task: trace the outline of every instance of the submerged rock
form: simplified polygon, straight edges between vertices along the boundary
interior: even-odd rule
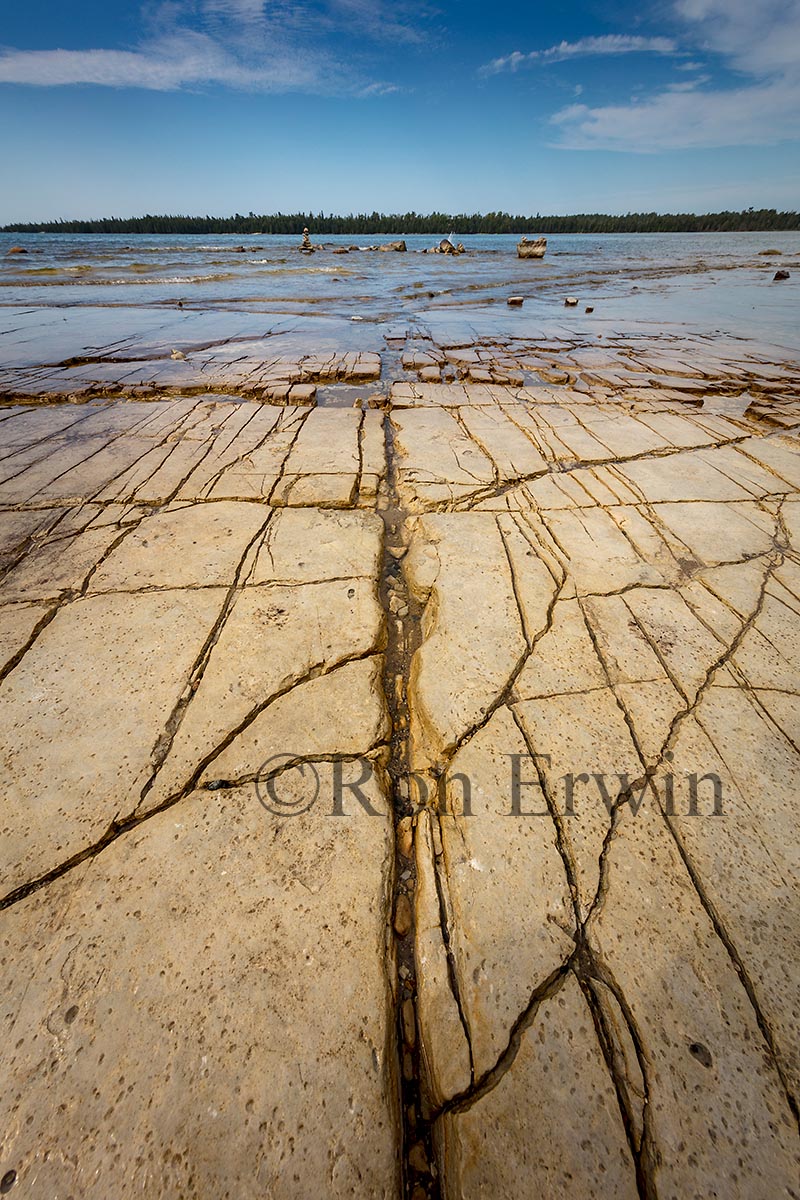
[[[773,277],[773,282],[778,281],[782,281],[790,278],[790,273],[786,270],[778,270]]]

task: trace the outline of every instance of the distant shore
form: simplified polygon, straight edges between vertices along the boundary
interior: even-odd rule
[[[584,214],[535,216],[512,215],[502,212],[479,214],[410,213],[385,215],[378,213],[340,216],[308,213],[257,215],[253,213],[224,217],[169,215],[146,215],[140,217],[10,223],[0,228],[3,233],[172,234],[270,234],[301,235],[306,226],[316,234],[386,235],[391,234],[440,234],[444,230],[460,235],[522,234],[677,233],[800,231],[800,212],[750,209],[739,212],[727,211],[701,214],[677,213]]]

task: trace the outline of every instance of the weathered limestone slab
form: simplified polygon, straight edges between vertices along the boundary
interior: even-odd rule
[[[495,1192],[506,1197],[524,1197],[533,1185],[542,1196],[604,1199],[609,1196],[633,1198],[639,1195],[616,1095],[596,1038],[591,1013],[575,981],[570,976],[559,992],[538,1007],[512,1064],[492,1091],[462,1112],[441,1118],[439,1135],[443,1146],[444,1196],[471,1200]]]
[[[343,821],[312,811],[281,822],[264,812],[250,787],[222,793],[194,792],[176,808],[152,818],[69,875],[0,915],[0,964],[4,1017],[3,1167],[14,1166],[21,1187],[32,1197],[236,1194],[241,1197],[367,1194],[388,1199],[399,1196],[397,1114],[391,987],[384,964],[391,829],[384,800],[374,780],[366,789],[376,817]],[[25,962],[25,988],[19,988],[19,970]]]
[[[785,551],[796,524],[794,457],[770,437],[764,461],[738,450],[743,430],[731,421],[715,426],[668,413],[648,427],[627,413],[577,424],[571,412],[531,413],[550,470],[583,450],[576,438],[605,435],[607,466],[544,476],[508,491],[475,488],[467,511],[413,518],[404,571],[421,613],[422,640],[410,670],[411,763],[428,781],[447,768],[446,809],[417,817],[417,1020],[444,1195],[477,1195],[499,1186],[509,1195],[636,1194],[644,1186],[650,1194],[793,1194],[800,1152],[796,1115],[798,1044],[792,1025],[798,1001],[789,931],[799,924],[791,782],[797,775],[799,571]],[[392,414],[401,434],[401,493],[412,510],[420,495],[407,484],[428,462],[421,439],[403,441],[406,420],[418,420],[425,408]],[[687,815],[689,778],[707,772],[721,776],[731,808],[716,818],[706,782],[698,816]],[[457,420],[485,454],[492,426],[472,419],[496,410],[464,407]],[[522,788],[515,817],[510,757],[520,755]],[[570,1139],[576,1111],[592,1137]],[[463,787],[451,773],[464,773],[473,785],[465,812]],[[457,463],[448,480],[463,486]],[[511,538],[525,536],[526,555]]]
[[[116,817],[132,812],[152,771],[151,753],[180,696],[188,676],[224,600],[225,588],[87,597],[62,607],[3,683],[0,693],[0,717],[6,731],[2,775],[2,826],[5,851],[4,894],[43,875],[102,837]]]
[[[266,527],[270,518],[270,511],[260,504],[222,501],[201,505],[164,509],[143,518],[103,560],[92,575],[89,592],[134,592],[154,588],[193,588],[230,585],[234,581],[236,570],[248,548]]]
[[[417,509],[430,504],[445,507],[474,494],[496,480],[496,469],[491,459],[464,431],[448,410],[432,408],[412,411],[393,412],[391,418],[395,431],[395,443],[399,456],[399,489],[405,503]]]

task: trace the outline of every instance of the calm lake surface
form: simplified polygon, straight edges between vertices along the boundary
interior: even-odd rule
[[[356,251],[334,255],[334,248],[356,245],[351,235],[311,238],[326,247],[309,256],[298,254],[299,236],[268,235],[142,235],[0,234],[0,306],[39,308],[52,306],[141,307],[182,304],[187,307],[305,314],[384,323],[451,309],[466,315],[502,303],[515,292],[526,297],[526,309],[555,313],[571,293],[606,317],[620,320],[677,322],[704,330],[765,337],[789,346],[800,344],[797,303],[800,298],[800,233],[559,235],[549,238],[546,259],[532,262],[517,259],[515,235],[461,237],[468,253],[460,258],[420,253],[438,243],[431,235],[405,236],[408,253]],[[363,245],[376,245],[396,239],[388,234],[369,238]],[[772,283],[777,268],[790,269],[790,280]],[[9,247],[23,246],[29,253],[8,255]],[[781,250],[780,257],[760,255],[767,248]]]

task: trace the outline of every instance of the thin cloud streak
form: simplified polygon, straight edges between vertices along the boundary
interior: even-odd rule
[[[132,87],[148,90],[169,91],[210,84],[219,84],[241,90],[263,91],[314,90],[322,86],[325,75],[319,64],[301,60],[295,55],[276,56],[256,67],[248,66],[205,35],[187,32],[145,45],[136,51],[90,50],[11,51],[0,55],[0,83],[24,84],[44,87],[83,84],[121,88]]]
[[[509,71],[517,71],[521,66],[568,61],[575,58],[595,56],[611,56],[635,53],[653,53],[663,55],[671,55],[677,53],[677,46],[673,39],[665,37],[647,37],[627,35],[606,35],[595,37],[587,37],[571,43],[565,41],[543,50],[536,50],[525,53],[515,51],[506,56],[494,59],[480,68],[480,74],[487,76]]]

